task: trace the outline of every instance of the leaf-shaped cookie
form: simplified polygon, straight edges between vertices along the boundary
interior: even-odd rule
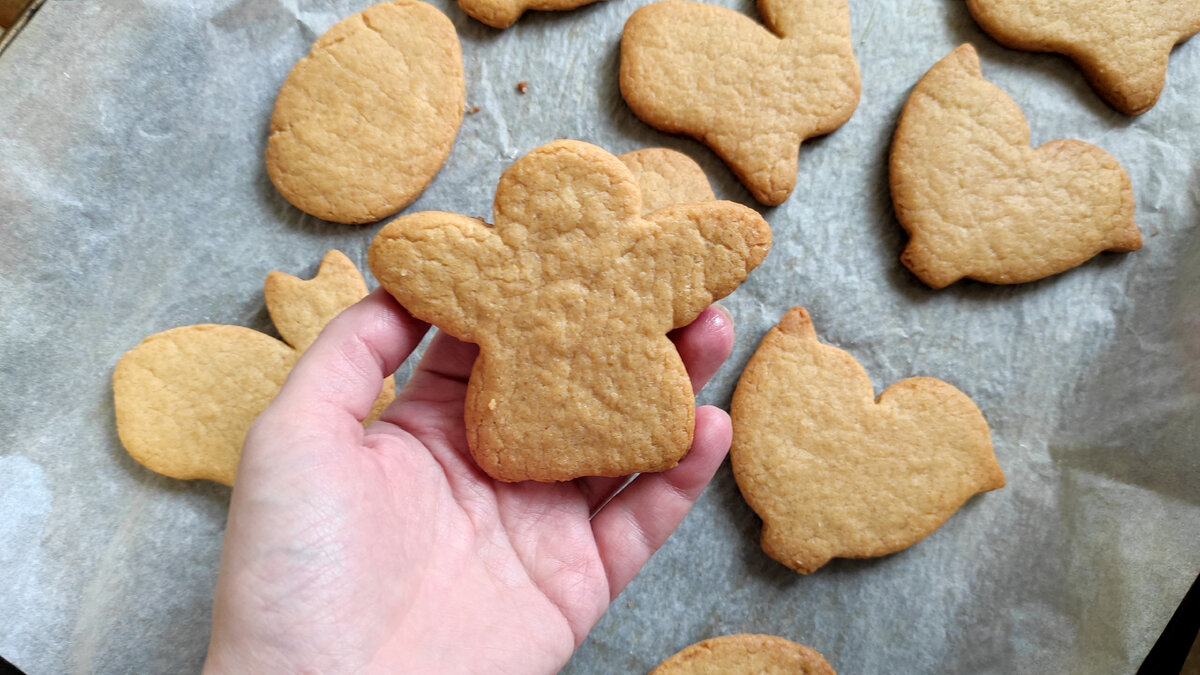
[[[1134,220],[1134,198],[1129,177],[1117,160],[1096,146],[1078,140],[1055,140],[1034,149],[1029,146],[1029,128],[1019,107],[1001,89],[983,79],[977,54],[972,46],[965,43],[931,68],[916,85],[904,107],[893,140],[890,159],[890,185],[897,219],[911,237],[901,261],[929,286],[940,289],[963,277],[991,283],[1006,284],[1032,281],[1075,267],[1103,251],[1131,252],[1141,247],[1141,237]]]
[[[660,664],[649,675],[835,675],[834,670],[821,654],[810,648],[777,636],[756,634],[734,634],[708,639],[685,648]]]
[[[903,550],[933,532],[972,495],[1004,486],[1004,476],[994,457],[988,425],[973,401],[954,387],[937,379],[918,377],[898,381],[875,399],[869,376],[847,352],[820,343],[806,310],[798,307],[788,312],[763,340],[741,376],[730,407],[734,428],[731,460],[735,478],[745,499],[763,520],[762,547],[769,556],[801,573],[811,573],[834,557],[874,557]]]
[[[382,285],[415,316],[481,348],[468,384],[465,413],[468,442],[474,459],[489,475],[501,480],[567,480],[586,475],[621,475],[672,468],[690,447],[694,417],[693,395],[686,371],[666,332],[690,323],[708,304],[732,292],[768,252],[771,231],[758,213],[735,203],[714,201],[673,206],[642,216],[640,190],[626,165],[594,145],[563,140],[538,147],[512,165],[500,178],[494,202],[495,226],[451,213],[428,212],[402,216],[384,228],[370,246],[369,266]]]
[[[494,28],[503,29],[516,22],[526,10],[552,11],[573,9],[596,1],[594,0],[458,0],[459,7],[470,16],[479,21]]]
[[[180,327],[150,336],[120,359],[113,373],[114,401],[119,438],[131,456],[152,471],[182,479],[209,479],[232,486],[244,437],[252,422],[274,398],[297,359],[331,318],[366,295],[367,289],[360,273],[345,255],[333,249],[326,254],[314,279],[306,281],[275,271],[267,276],[264,292],[267,307],[285,343],[250,328],[211,324]],[[367,422],[374,420],[394,397],[394,382],[389,376]]]
[[[1174,46],[1200,31],[1200,3],[1196,0],[966,0],[969,10],[983,29],[1003,45],[1022,50],[1062,53],[1075,61],[1096,91],[1116,109],[1130,115],[1142,114],[1156,104],[1165,83],[1170,52]]]
[[[665,148],[647,148],[617,156],[631,171],[638,185],[642,200],[642,212],[647,213],[673,205],[715,200],[715,196],[705,174],[700,166],[685,154]]]
[[[280,89],[272,117],[265,159],[268,175],[281,194],[296,207],[319,218],[344,223],[374,222],[404,208],[422,193],[448,157],[463,116],[465,87],[460,43],[451,21],[434,6],[414,0],[395,0],[378,4],[338,22],[316,41],[309,55],[297,62]]]
[[[849,14],[846,0],[758,0],[766,29],[742,14],[717,6],[679,0],[665,0],[638,9],[625,24],[621,45],[620,88],[626,101],[637,116],[660,130],[689,135],[706,144],[725,160],[758,201],[770,205],[780,204],[789,197],[796,183],[799,146],[804,139],[834,131],[850,118],[859,100],[861,81],[850,38]]]

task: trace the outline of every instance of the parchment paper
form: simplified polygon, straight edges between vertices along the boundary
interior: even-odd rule
[[[801,148],[798,187],[784,206],[764,210],[776,240],[768,259],[726,303],[738,321],[737,350],[699,399],[726,407],[741,368],[763,334],[793,304],[808,306],[823,340],[852,352],[881,389],[904,376],[929,375],[950,381],[971,396],[987,416],[1008,487],[973,499],[937,532],[905,552],[869,561],[837,561],[805,578],[768,559],[758,548],[759,521],[741,499],[726,465],[676,534],[611,608],[566,669],[570,673],[644,672],[688,643],[729,632],[772,632],[817,648],[843,673],[1132,673],[1200,568],[1200,42],[1175,49],[1162,98],[1153,110],[1133,120],[1106,107],[1065,57],[1005,50],[976,28],[961,0],[851,0],[852,33],[863,76],[862,104],[844,128]],[[337,247],[361,264],[378,226],[334,226],[301,214],[276,194],[261,160],[271,107],[284,76],[320,33],[367,2],[49,0],[0,59],[0,655],[29,672],[185,672],[202,664],[229,491],[215,484],[178,482],[151,473],[129,460],[115,434],[110,378],[117,358],[147,335],[179,325],[209,322],[245,325],[272,332],[263,304],[261,282],[271,268],[310,277],[325,250]],[[886,154],[898,113],[912,86],[929,67],[964,40],[977,44],[986,77],[1009,93],[1028,115],[1035,145],[1064,136],[1096,143],[1123,161],[1132,178],[1145,248],[1129,255],[1107,254],[1053,279],[1008,288],[967,282],[929,291],[897,261],[905,240],[888,200]],[[695,141],[658,133],[632,116],[617,90],[618,44],[624,20],[645,0],[611,0],[566,13],[530,13],[505,32],[473,22],[448,0],[433,0],[457,25],[463,44],[470,107],[452,155],[427,192],[408,211],[437,209],[487,217],[499,172],[525,152],[558,136],[592,141],[615,153],[659,145],[682,150],[703,164],[719,196],[757,206],[716,156]],[[757,18],[746,0],[721,2]]]

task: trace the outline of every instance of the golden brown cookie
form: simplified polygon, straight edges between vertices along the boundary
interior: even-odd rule
[[[990,283],[1007,284],[1033,281],[1075,267],[1103,251],[1134,251],[1141,247],[1141,237],[1134,220],[1134,197],[1129,177],[1117,160],[1096,146],[1077,140],[1055,140],[1033,150],[1029,144],[1029,128],[1019,107],[999,88],[983,79],[977,54],[972,46],[965,43],[930,69],[916,85],[904,107],[893,140],[890,159],[890,185],[897,218],[911,237],[901,261],[930,287],[941,288],[965,277]]]
[[[835,675],[833,668],[818,652],[800,644],[776,636],[752,634],[734,634],[710,639],[691,645],[661,663],[649,675]]]
[[[274,398],[298,358],[329,320],[368,293],[361,275],[346,255],[332,249],[323,259],[315,279],[306,281],[278,272],[270,272],[263,293],[272,318],[287,344],[247,327],[220,325],[197,325],[180,327],[150,336],[120,359],[113,374],[114,399],[118,433],[130,456],[153,471],[180,479],[209,479],[232,486],[244,437],[252,422]],[[387,377],[367,423],[374,420],[394,397],[394,380]]]
[[[665,148],[648,148],[617,156],[632,172],[641,193],[643,214],[673,205],[716,200],[706,175],[698,164],[685,154]]]
[[[370,245],[369,266],[383,286],[415,316],[481,348],[468,385],[465,414],[468,442],[475,461],[492,477],[506,481],[561,481],[587,475],[615,476],[671,468],[690,449],[695,405],[687,373],[666,332],[690,323],[708,304],[732,292],[765,256],[770,244],[770,229],[756,211],[726,201],[679,205],[641,216],[641,195],[631,172],[621,161],[594,145],[562,139],[531,151],[502,174],[494,200],[494,225],[450,213],[428,212],[402,216],[385,227]]]
[[[570,10],[595,1],[596,0],[458,0],[459,7],[470,16],[481,22],[494,28],[503,29],[514,23],[528,9],[544,11]]]
[[[725,160],[758,201],[770,205],[783,203],[796,184],[799,146],[804,139],[834,131],[850,118],[859,100],[861,81],[850,38],[847,0],[759,0],[758,7],[766,28],[730,9],[682,0],[665,0],[638,9],[626,23],[621,40],[620,88],[624,98],[636,115],[659,130],[689,135],[709,146]]]
[[[465,91],[461,49],[455,30],[448,18],[429,4],[412,0],[397,0],[378,4],[339,22],[317,40],[310,54],[297,63],[282,86],[272,115],[266,155],[267,172],[280,193],[297,208],[322,219],[344,223],[365,223],[379,220],[404,208],[422,193],[449,155],[463,115]]]
[[[1139,115],[1154,106],[1165,84],[1169,55],[1175,45],[1200,31],[1200,3],[1196,0],[967,0],[967,7],[982,28],[1000,43],[1016,49],[1064,54],[1076,62],[1096,91],[1116,109],[1130,115]]]
[[[848,352],[819,343],[808,313],[798,306],[787,313],[776,327],[769,331],[745,368],[732,399],[733,442],[730,456],[735,478],[746,501],[763,520],[762,549],[774,559],[806,575],[835,557],[855,558],[881,556],[907,548],[935,530],[974,494],[1002,487],[1006,481],[993,453],[988,424],[969,397],[944,381],[923,377],[909,378],[891,385],[876,400],[869,376]]]

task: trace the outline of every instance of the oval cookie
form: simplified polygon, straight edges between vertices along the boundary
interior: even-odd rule
[[[594,0],[458,0],[459,7],[471,17],[494,28],[503,29],[514,23],[528,9],[547,11],[573,9],[596,1]]]
[[[319,218],[342,223],[371,223],[397,212],[420,196],[449,155],[462,118],[465,94],[461,49],[455,29],[447,17],[430,5],[412,0],[380,3],[339,22],[317,40],[310,54],[295,65],[280,90],[271,120],[266,156],[267,173],[281,194],[296,207]]]
[[[481,348],[468,383],[464,418],[468,443],[476,464],[498,481],[564,481],[587,475],[619,476],[674,467],[690,448],[695,408],[689,377],[667,333],[692,321],[712,302],[732,292],[764,258],[770,246],[770,228],[756,211],[734,203],[715,201],[678,205],[642,215],[641,193],[628,167],[600,147],[565,139],[534,149],[502,174],[494,201],[494,227],[474,218],[436,211],[405,215],[387,224],[371,244],[368,264],[380,283],[413,315]]]
[[[119,438],[131,457],[154,472],[181,479],[206,479],[233,485],[243,440],[254,420],[274,398],[298,358],[334,316],[366,295],[366,285],[352,262],[336,249],[325,256],[315,278],[307,281],[275,271],[267,277],[264,293],[270,315],[287,344],[250,328],[221,325],[196,325],[177,328],[152,335],[121,357],[113,373],[114,405]],[[367,422],[376,418],[394,397],[394,380],[388,377]]]
[[[705,640],[685,648],[660,664],[649,675],[835,675],[834,670],[821,654],[808,647],[776,636],[753,634],[735,634]]]
[[[834,557],[875,557],[902,550],[931,534],[972,495],[1004,486],[1004,476],[994,457],[988,425],[973,401],[953,386],[933,378],[909,378],[890,386],[876,400],[869,377],[853,357],[839,349],[821,344],[805,309],[797,307],[788,312],[776,327],[769,331],[745,368],[732,399],[733,438],[730,458],[736,481],[747,502],[763,520],[762,547],[769,556],[803,574],[811,573]]]
[[[890,186],[897,219],[911,237],[901,261],[928,286],[942,288],[961,278],[1008,285],[1036,280],[1070,269],[1105,251],[1132,252],[1141,247],[1141,237],[1134,220],[1134,197],[1129,177],[1117,160],[1098,147],[1078,140],[1056,140],[1034,149],[1029,144],[1029,127],[1017,103],[983,77],[974,47],[965,43],[931,68],[915,86],[902,111],[890,153]]]

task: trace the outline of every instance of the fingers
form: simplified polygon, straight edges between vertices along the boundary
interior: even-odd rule
[[[698,393],[729,356],[732,350],[734,339],[734,329],[732,317],[724,308],[714,303],[707,308],[690,324],[671,333],[670,337],[674,341],[691,379],[693,392]]]
[[[416,401],[440,403],[457,400],[461,403],[474,362],[479,350],[475,344],[463,342],[439,330],[432,339],[427,350],[398,398],[402,401]]]
[[[711,406],[697,408],[694,439],[691,451],[676,467],[662,473],[641,475],[600,510],[591,521],[597,547],[608,578],[611,597],[615,598],[673,532],[708,483],[728,452],[732,433],[730,419],[724,411]]]
[[[281,415],[296,420],[301,414],[311,430],[334,425],[338,429],[358,427],[369,414],[381,390],[383,379],[394,372],[421,340],[428,328],[427,324],[414,318],[381,288],[341,313],[329,323],[295,365],[276,399],[264,415]]]

